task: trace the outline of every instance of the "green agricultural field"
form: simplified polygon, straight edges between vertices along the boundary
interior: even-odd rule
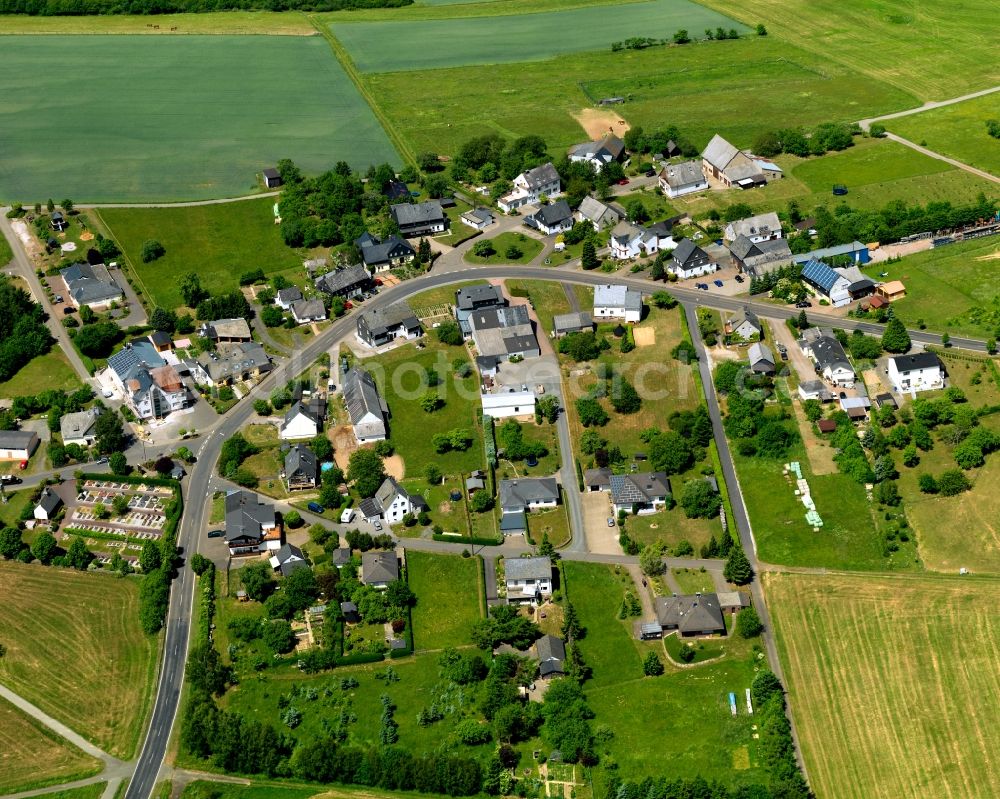
[[[921,320],[930,330],[984,338],[995,336],[1000,324],[1000,243],[995,238],[987,237],[937,248],[906,257],[897,262],[876,264],[866,268],[866,272],[873,277],[888,273],[882,280],[901,280],[906,287],[907,296],[893,303],[893,311],[913,327]]]
[[[601,97],[631,94],[632,100],[605,112],[646,128],[676,123],[697,147],[703,147],[717,131],[740,146],[749,146],[757,132],[783,127],[852,120],[918,105],[913,95],[858,73],[853,67],[834,64],[794,45],[770,37],[615,52],[603,47],[596,52],[565,55],[543,62],[479,66],[400,73],[365,74],[362,78],[382,110],[415,150],[453,154],[469,138],[491,132],[514,137],[534,133],[544,137],[554,153],[587,138],[575,116],[594,106]],[[499,86],[496,92],[481,92],[482,85]]]
[[[794,43],[833,63],[844,65],[917,96],[923,101],[945,99],[1000,84],[1000,64],[997,60],[995,26],[989,24],[997,9],[994,0],[970,0],[961,4],[943,3],[935,0],[849,0],[834,4],[795,0],[706,0],[705,5],[750,24],[765,23],[771,37]]]
[[[812,191],[821,194],[831,194],[833,184],[843,184],[850,192],[861,186],[877,185],[881,190],[887,184],[916,177],[951,171],[953,167],[939,160],[931,158],[902,145],[888,140],[869,139],[856,141],[857,145],[846,150],[817,158],[806,159],[792,168],[792,174]],[[846,202],[852,202],[850,193]]]
[[[953,157],[963,162],[1000,176],[1000,141],[988,134],[986,124],[988,120],[1000,120],[1000,93],[995,93],[983,97],[885,122],[886,126],[893,132],[916,143],[924,144],[931,149]]]
[[[453,19],[334,23],[330,28],[347,50],[359,71],[368,73],[432,69],[447,67],[537,61],[568,53],[610,49],[612,42],[636,36],[668,38],[677,30],[683,28],[695,32],[717,27],[745,29],[731,19],[686,0],[654,0],[616,6],[612,15],[606,5],[548,12],[484,17],[457,16]]]
[[[993,710],[1000,699],[1000,684],[996,681],[995,654],[1000,643],[1000,624],[992,606],[998,583],[993,579],[917,576],[767,574],[762,575],[785,671],[790,702],[810,782],[817,796],[844,799],[895,799],[900,796],[987,799],[1000,794],[1000,777],[994,765],[1000,737]]]
[[[69,391],[75,390],[82,385],[72,366],[59,347],[55,345],[49,353],[32,360],[16,373],[10,380],[0,383],[0,397],[11,397],[33,394],[50,389]]]
[[[40,788],[87,777],[100,772],[101,764],[98,760],[84,753],[20,711],[4,699],[0,699],[0,790],[5,794]]]
[[[457,359],[468,359],[466,348],[442,345],[431,332],[423,339],[424,349],[417,350],[412,344],[397,348],[385,354],[363,361],[361,365],[372,373],[390,410],[389,434],[397,454],[402,458],[406,473],[412,477],[421,477],[427,465],[433,463],[446,473],[467,472],[483,467],[484,450],[477,412],[481,408],[478,376],[475,370],[466,378],[457,378],[450,364]],[[454,451],[439,455],[429,443],[429,436],[438,432],[447,432],[454,429],[463,429],[472,432],[474,440],[471,447],[463,452]],[[441,378],[436,390],[445,403],[432,413],[425,412],[418,401],[427,392],[426,373],[433,367]]]
[[[420,649],[439,649],[452,646],[464,646],[469,644],[471,626],[480,619],[480,596],[482,591],[479,578],[480,564],[478,559],[451,555],[425,553],[411,550],[406,553],[408,584],[417,597],[417,605],[412,609],[414,644]]]
[[[0,17],[0,34],[50,35],[59,34],[75,35],[92,34],[129,34],[158,35],[178,37],[188,34],[281,35],[311,36],[316,34],[315,29],[303,15],[294,13],[273,13],[262,11],[228,11],[223,12],[188,14],[159,14],[154,21],[147,15],[55,16],[36,16],[8,15]]]
[[[0,562],[0,582],[4,587],[5,600],[0,610],[0,639],[8,650],[0,662],[0,681],[113,756],[127,759],[134,754],[148,709],[155,668],[156,639],[143,635],[138,624],[138,583],[134,580],[44,567]]]
[[[277,226],[273,224],[272,199],[261,199],[233,203],[171,208],[108,208],[99,210],[100,220],[116,240],[128,259],[135,284],[150,305],[174,308],[184,305],[179,289],[180,278],[189,271],[197,272],[203,287],[215,294],[238,289],[240,274],[261,267],[268,276],[281,274],[294,281],[303,279],[302,254],[284,245]],[[140,256],[143,242],[154,238],[163,244],[167,254],[156,261],[144,265]]]
[[[287,156],[309,171],[318,172],[343,159],[358,167],[399,159],[377,121],[321,37],[289,36],[63,36],[6,36],[0,49],[0,70],[7,76],[6,101],[0,111],[0,129],[6,130],[5,168],[0,178],[0,197],[28,202],[68,196],[78,201],[190,200],[247,194],[258,190],[257,173]]]

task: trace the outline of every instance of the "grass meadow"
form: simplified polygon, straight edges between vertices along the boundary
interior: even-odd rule
[[[5,601],[0,609],[0,637],[8,651],[0,661],[0,682],[112,755],[126,759],[134,754],[150,702],[158,640],[144,635],[138,626],[138,585],[137,581],[52,568],[0,562],[0,580],[4,587]]]
[[[212,205],[166,208],[105,208],[97,212],[104,226],[116,240],[126,256],[137,288],[143,292],[151,305],[175,308],[184,305],[179,289],[180,278],[191,270],[198,274],[203,287],[215,294],[238,289],[240,274],[261,267],[269,277],[280,273],[293,280],[303,277],[301,254],[283,244],[278,226],[273,225],[272,199],[263,199]],[[154,238],[163,244],[167,254],[156,261],[144,265],[140,256],[143,242]]]
[[[62,351],[55,345],[49,353],[35,358],[19,370],[10,380],[0,383],[0,397],[13,397],[21,395],[33,395],[45,390],[52,389],[71,391],[81,386],[79,378]]]
[[[950,156],[968,164],[1000,176],[1000,142],[987,133],[986,121],[1000,119],[1000,92],[891,121],[885,123],[891,131],[914,142],[924,144],[931,149]]]
[[[883,280],[901,280],[906,287],[907,296],[893,303],[893,311],[912,327],[921,319],[930,330],[986,338],[995,335],[1000,322],[1000,245],[994,238],[986,237],[917,253],[897,262],[876,264],[865,269],[870,276],[889,273]]]
[[[1000,793],[1000,779],[995,756],[1000,737],[994,711],[1000,696],[995,661],[1000,639],[1000,624],[991,602],[997,591],[996,580],[919,576],[806,575],[766,573],[763,578],[786,676],[789,697],[811,785],[817,796],[844,799],[894,799],[901,796],[985,799]]]
[[[258,190],[257,174],[287,156],[309,172],[318,172],[343,159],[358,167],[399,159],[376,118],[320,36],[53,36],[5,36],[0,51],[0,68],[7,77],[6,100],[0,112],[0,128],[5,131],[5,168],[0,174],[0,197],[28,202],[69,196],[77,202],[205,199],[246,194]]]
[[[87,777],[100,772],[102,765],[98,760],[79,750],[22,712],[4,699],[0,699],[0,792],[7,794],[44,787]]]
[[[457,555],[438,555],[411,550],[406,553],[408,583],[418,598],[417,604],[412,611],[415,645],[420,649],[468,646],[471,626],[481,618],[480,607],[479,561],[474,558],[463,558]]]
[[[52,16],[7,15],[0,17],[0,35],[45,35],[62,34],[75,36],[93,34],[99,35],[122,34],[162,35],[176,37],[190,34],[239,35],[286,35],[311,36],[316,34],[315,29],[303,15],[294,13],[274,13],[262,11],[227,11],[223,12],[188,14],[157,14],[155,21],[147,15]]]
[[[467,263],[480,264],[516,264],[523,265],[529,263],[542,252],[544,246],[542,242],[521,232],[508,231],[500,234],[489,240],[493,244],[494,254],[484,257],[478,256],[470,249],[463,257]],[[510,258],[506,256],[506,252],[509,247],[516,247],[522,253],[518,258]]]
[[[537,61],[568,53],[610,49],[611,42],[639,35],[667,38],[682,27],[693,32],[716,27],[746,29],[728,17],[686,0],[653,0],[615,6],[612,14],[606,5],[528,14],[524,13],[485,17],[455,16],[449,19],[358,22],[331,25],[332,31],[344,46],[360,71],[370,73]]]
[[[995,0],[971,0],[958,4],[924,0],[849,0],[835,4],[811,2],[807,0],[705,0],[705,5],[750,24],[765,23],[771,38],[792,42],[834,63],[843,65],[914,95],[922,101],[947,99],[1000,83],[1000,65],[996,58],[996,27],[990,23],[996,12]]]
[[[99,782],[74,789],[60,790],[40,795],[40,799],[100,799],[108,783]]]

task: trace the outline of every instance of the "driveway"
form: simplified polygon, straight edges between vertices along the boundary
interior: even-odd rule
[[[591,553],[602,554],[621,555],[621,549],[618,540],[619,530],[617,526],[611,527],[607,526],[607,518],[613,515],[607,492],[586,492],[580,495],[581,500],[587,549]]]
[[[787,364],[797,372],[799,382],[818,379],[813,363],[801,350],[797,344],[794,336],[784,321],[771,318],[764,319],[770,326],[774,340],[774,356],[780,360],[780,356],[777,350],[777,345],[783,345],[787,348],[789,359]]]

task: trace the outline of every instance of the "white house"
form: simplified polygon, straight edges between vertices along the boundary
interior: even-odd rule
[[[323,301],[319,299],[301,299],[292,303],[290,307],[292,316],[297,324],[304,324],[313,322],[326,320],[327,316]]]
[[[541,207],[533,214],[525,218],[525,224],[534,227],[546,235],[552,235],[571,230],[574,221],[572,212],[566,200],[561,199],[553,203]]]
[[[623,475],[610,475],[609,486],[612,507],[615,514],[622,512],[644,515],[656,512],[664,508],[668,497],[672,492],[670,480],[664,472],[645,472]]]
[[[301,290],[295,286],[291,286],[279,290],[276,294],[274,302],[277,306],[286,311],[290,309],[293,303],[302,299],[303,297]]]
[[[622,214],[612,206],[604,203],[591,196],[587,196],[582,201],[576,213],[576,221],[585,221],[591,224],[596,232],[613,227],[622,219]]]
[[[504,558],[505,584],[508,602],[512,603],[531,602],[550,597],[552,593],[552,565],[549,557],[543,557]]]
[[[288,410],[280,427],[279,435],[282,440],[289,440],[315,438],[319,431],[319,421],[302,402],[296,402]]]
[[[642,310],[642,296],[640,291],[621,285],[602,284],[595,287],[594,294],[594,311],[593,315],[596,320],[621,319],[628,323],[636,323],[641,320]]]
[[[684,238],[672,252],[670,262],[667,267],[668,271],[676,275],[678,279],[686,279],[703,276],[715,272],[719,266],[711,260],[710,256],[689,238]]]
[[[49,488],[45,487],[33,512],[34,518],[39,521],[50,521],[55,517],[63,503],[61,498]]]
[[[342,379],[342,394],[358,444],[387,439],[387,427],[388,407],[381,396],[371,375],[363,369],[355,368],[348,371]]]
[[[725,321],[725,330],[728,335],[739,338],[745,341],[749,341],[758,338],[762,335],[762,327],[758,317],[749,308],[745,307]]]
[[[513,182],[514,187],[512,191],[498,200],[498,207],[507,214],[525,205],[539,203],[542,195],[551,199],[559,194],[561,190],[561,180],[553,164],[550,162],[518,175]]]
[[[724,229],[723,237],[726,242],[732,242],[741,235],[745,236],[753,243],[782,238],[782,227],[776,212],[768,212],[728,223]]]
[[[393,477],[387,477],[377,491],[374,497],[364,499],[358,507],[363,517],[370,523],[382,519],[391,525],[402,521],[403,517],[410,513],[417,513],[427,508],[423,498],[418,495],[410,495]]]
[[[533,391],[502,391],[492,394],[481,394],[481,400],[483,413],[497,419],[534,415],[536,397]]]
[[[77,444],[84,447],[89,447],[94,443],[96,436],[96,421],[101,412],[97,407],[82,411],[63,415],[60,419],[60,431],[64,445]]]
[[[571,148],[568,154],[568,161],[573,162],[584,162],[591,166],[595,172],[599,172],[609,163],[621,160],[625,154],[624,142],[619,138],[609,133],[601,139],[577,145]]]
[[[22,430],[18,431],[0,431],[0,460],[27,460],[33,454],[39,443],[39,436],[33,431]]]
[[[688,161],[676,164],[668,164],[659,174],[658,179],[659,187],[668,198],[675,198],[689,194],[707,190],[709,186],[699,161]]]
[[[798,342],[803,353],[814,360],[817,374],[834,385],[840,387],[853,387],[856,377],[854,370],[843,347],[830,329],[808,328]]]
[[[944,370],[941,362],[935,354],[930,352],[921,352],[891,357],[888,362],[887,374],[892,385],[897,393],[913,393],[927,390],[940,389],[944,387]]]

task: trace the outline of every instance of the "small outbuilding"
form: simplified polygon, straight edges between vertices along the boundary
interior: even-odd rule
[[[281,186],[283,182],[280,174],[277,169],[268,167],[262,170],[263,181],[266,188],[277,188]]]

